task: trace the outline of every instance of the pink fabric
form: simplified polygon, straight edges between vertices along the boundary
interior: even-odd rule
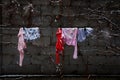
[[[77,53],[77,41],[76,36],[77,38],[77,33],[78,29],[76,28],[62,28],[62,37],[64,41],[67,45],[70,45],[74,46],[74,51],[73,58],[76,59],[78,58]]]
[[[24,33],[23,28],[20,28],[18,35],[18,39],[19,37],[18,42],[18,50],[20,54],[19,61],[19,66],[22,66],[22,64],[24,57],[24,49],[26,48],[26,44],[24,40]]]

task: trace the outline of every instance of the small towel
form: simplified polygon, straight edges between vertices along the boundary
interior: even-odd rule
[[[90,27],[86,28],[79,28],[78,31],[78,42],[81,42],[85,40],[87,36],[90,36],[88,35],[92,34],[93,30],[93,28],[88,28]]]
[[[40,32],[38,27],[34,27],[36,28],[24,28],[24,39],[27,40],[34,40],[38,38],[40,38]]]

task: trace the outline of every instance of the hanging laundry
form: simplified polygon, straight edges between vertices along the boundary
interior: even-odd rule
[[[87,36],[90,36],[88,35],[92,34],[93,30],[93,28],[88,28],[90,27],[86,28],[79,28],[78,31],[78,42],[81,42],[85,40]]]
[[[78,58],[77,53],[77,42],[76,37],[77,39],[77,33],[78,29],[76,28],[62,28],[62,37],[64,41],[67,45],[70,45],[74,46],[74,51],[73,58],[76,59]]]
[[[24,57],[24,49],[26,48],[26,44],[24,40],[24,33],[23,28],[20,28],[18,35],[18,50],[20,54],[19,61],[19,66],[22,66],[22,64]]]
[[[24,39],[27,40],[34,40],[38,38],[40,38],[39,28],[37,27],[33,28],[24,28]]]
[[[61,55],[64,49],[64,45],[62,37],[62,29],[60,28],[59,27],[56,33],[57,40],[56,45],[56,64],[59,64],[60,62],[60,53]]]
[[[22,64],[24,57],[24,48],[25,50],[26,46],[25,40],[26,41],[30,40],[28,41],[34,40],[38,38],[40,38],[39,28],[37,27],[33,28],[20,28],[18,35],[18,50],[20,54],[19,61],[19,66],[22,66]]]

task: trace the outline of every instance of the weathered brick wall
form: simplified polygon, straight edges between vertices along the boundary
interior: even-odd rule
[[[9,23],[9,14],[6,9],[6,8],[3,4],[2,9],[2,25],[11,24],[13,25],[5,26],[1,26],[2,33],[0,35],[2,39],[1,43],[2,49],[1,56],[0,67],[2,71],[0,71],[1,74],[42,74],[40,73],[49,74],[56,74],[56,69],[54,65],[50,60],[49,56],[47,55],[51,54],[54,58],[55,60],[55,51],[56,33],[57,27],[58,27],[56,22],[54,22],[55,18],[55,16],[61,13],[62,13],[62,17],[60,19],[60,23],[61,23],[63,27],[75,27],[75,26],[79,27],[90,26],[99,31],[101,29],[106,29],[110,30],[112,25],[113,32],[111,29],[111,33],[119,33],[118,29],[114,24],[110,23],[111,21],[118,25],[119,25],[120,12],[114,12],[114,10],[119,10],[120,6],[119,1],[113,0],[63,0],[62,4],[60,5],[63,7],[59,7],[59,5],[56,5],[50,4],[49,0],[32,0],[33,5],[35,9],[35,12],[33,16],[32,14],[32,22],[33,26],[38,26],[40,29],[41,36],[38,40],[28,43],[27,44],[27,50],[25,53],[25,57],[23,63],[23,67],[20,67],[16,64],[19,58],[19,54],[17,50],[17,36],[19,28],[25,25],[23,21],[23,20],[19,14],[15,14],[11,19],[10,17],[11,23]],[[109,46],[111,44],[120,47],[120,41],[119,43],[120,38],[119,36],[108,39],[104,38],[101,33],[101,37],[100,35],[93,39],[89,37],[83,42],[82,43],[78,43],[79,49],[78,47],[79,53],[79,58],[76,60],[73,59],[72,56],[74,48],[66,45],[65,48],[64,55],[65,53],[64,64],[64,73],[67,74],[116,74],[120,73],[120,61],[119,63],[120,58],[119,53],[120,53],[119,49],[112,48],[108,48],[107,45]],[[111,20],[110,22],[105,20],[106,19],[100,19],[101,17],[96,16],[101,14],[104,13],[105,16]],[[21,4],[21,8],[27,4],[25,0],[19,0],[17,1]],[[2,3],[5,4],[10,2],[10,0],[2,0]],[[89,10],[89,8],[95,10],[99,10],[103,12],[99,12]],[[111,53],[110,51],[115,51]],[[94,33],[97,34],[97,31]],[[113,13],[111,12],[113,9]]]

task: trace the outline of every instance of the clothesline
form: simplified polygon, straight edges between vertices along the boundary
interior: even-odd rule
[[[5,30],[7,29],[10,30],[8,29],[13,30],[19,30],[21,28],[16,27],[18,28],[10,28],[6,27],[8,28],[2,27],[0,27],[0,29]],[[117,34],[111,33],[110,36],[114,36],[119,37],[120,35],[120,34]],[[45,28],[38,27],[40,28],[38,29],[47,29],[47,27]],[[88,26],[84,27],[77,27],[80,28],[86,28]],[[73,27],[67,27],[69,28],[75,28]],[[56,27],[51,27],[54,28],[58,28]],[[0,35],[3,35],[2,32]],[[62,27],[65,28],[66,28],[66,27]],[[93,28],[94,28],[94,27],[93,26]],[[98,33],[97,32],[97,34],[98,34]]]
[[[94,28],[98,28],[98,27],[87,25],[83,26],[77,25],[64,25],[62,26],[61,24],[61,28],[76,28],[74,27],[79,28],[84,28],[89,27]],[[0,25],[0,30],[1,28],[6,29],[13,29],[11,28],[16,29],[17,29],[21,27],[23,27],[26,25],[15,26],[14,26],[10,28],[7,27],[11,26],[13,25]],[[41,29],[47,29],[49,27],[43,27],[39,25],[34,25],[30,27],[28,27],[26,26],[26,28],[37,27],[39,27]],[[53,27],[52,25],[51,28],[59,28],[59,26]]]
[[[20,28],[21,27],[17,28],[19,27],[15,28],[6,28],[0,27],[0,29],[8,29],[15,30],[19,30]],[[38,27],[40,29],[46,29],[48,28],[44,28]]]

